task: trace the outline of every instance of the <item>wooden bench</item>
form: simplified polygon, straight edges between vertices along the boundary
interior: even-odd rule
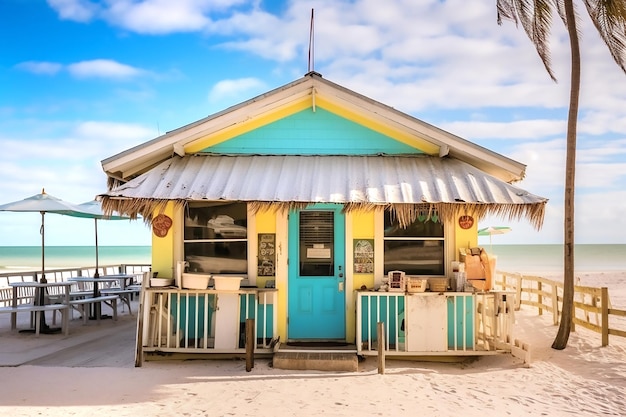
[[[67,336],[69,333],[69,319],[68,314],[69,306],[66,304],[41,305],[25,304],[14,306],[8,306],[0,307],[0,313],[10,313],[14,314],[26,312],[31,313],[35,312],[35,333],[38,337],[40,333],[40,325],[41,313],[45,314],[46,311],[60,311],[62,315],[62,327],[63,333]],[[11,329],[16,330],[16,316],[13,316],[11,320]]]
[[[118,295],[122,301],[128,306],[129,310],[129,314],[132,314],[131,305],[131,297],[139,291],[134,288],[128,288],[124,289],[116,288],[106,288],[100,290],[101,294],[106,295]]]
[[[117,321],[117,301],[121,298],[117,295],[103,295],[98,297],[78,298],[70,301],[70,306],[74,309],[81,313],[83,320],[86,324],[89,317],[88,308],[86,308],[90,305],[94,305],[98,303],[104,302],[112,308],[113,312],[113,319]],[[100,316],[99,314],[95,317],[99,322]]]
[[[63,303],[65,295],[61,293],[57,294],[45,294],[45,304],[50,304],[54,305]],[[92,290],[84,291],[74,291],[70,292],[70,299],[84,298],[89,296],[93,294]],[[53,321],[52,322],[53,326],[56,322],[56,311],[52,317]]]
[[[34,290],[31,288],[18,288],[17,300],[18,304],[32,304],[34,297]],[[13,302],[13,288],[0,288],[0,306],[11,306]]]

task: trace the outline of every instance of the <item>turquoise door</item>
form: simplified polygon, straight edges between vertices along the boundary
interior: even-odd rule
[[[345,223],[344,216],[341,212],[342,206],[331,204],[317,204],[305,210],[294,211],[289,214],[289,267],[288,300],[288,336],[290,340],[300,340],[311,339],[320,340],[345,339]]]

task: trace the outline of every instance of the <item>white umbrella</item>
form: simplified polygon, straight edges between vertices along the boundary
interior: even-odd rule
[[[67,215],[71,215],[82,210],[76,205],[59,199],[47,193],[42,188],[42,193],[17,201],[0,205],[0,211],[23,212],[40,212],[41,216],[41,224],[40,228],[41,240],[41,255],[42,259],[41,272],[41,277],[40,282],[44,283],[47,282],[45,275],[45,213],[53,213]]]

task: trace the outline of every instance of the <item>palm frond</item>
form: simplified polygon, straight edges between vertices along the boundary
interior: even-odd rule
[[[593,23],[607,46],[614,60],[623,71],[626,72],[626,2],[623,0],[584,0],[585,5]]]
[[[560,0],[497,0],[497,18],[498,24],[502,25],[502,19],[512,20],[515,24],[521,24],[525,32],[535,47],[539,56],[543,63],[546,70],[553,81],[557,81],[552,68],[549,45],[549,39],[552,20],[552,12],[553,8],[558,10],[557,2]]]

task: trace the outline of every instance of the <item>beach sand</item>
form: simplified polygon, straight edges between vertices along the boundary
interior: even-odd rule
[[[549,315],[538,316],[536,310],[524,306],[516,315],[516,337],[531,345],[532,361],[530,367],[509,355],[483,357],[474,361],[454,364],[387,360],[385,375],[378,375],[376,358],[368,358],[356,373],[337,373],[314,371],[291,371],[272,369],[268,360],[257,360],[251,372],[245,372],[245,362],[240,360],[176,361],[145,362],[143,367],[64,367],[27,365],[0,368],[0,413],[9,416],[166,416],[408,416],[422,415],[431,416],[626,416],[626,338],[611,336],[609,346],[602,348],[600,335],[580,327],[570,337],[568,347],[561,351],[550,349],[557,330]],[[626,272],[589,273],[583,285],[601,286],[600,282],[609,283],[613,307],[626,310]]]

